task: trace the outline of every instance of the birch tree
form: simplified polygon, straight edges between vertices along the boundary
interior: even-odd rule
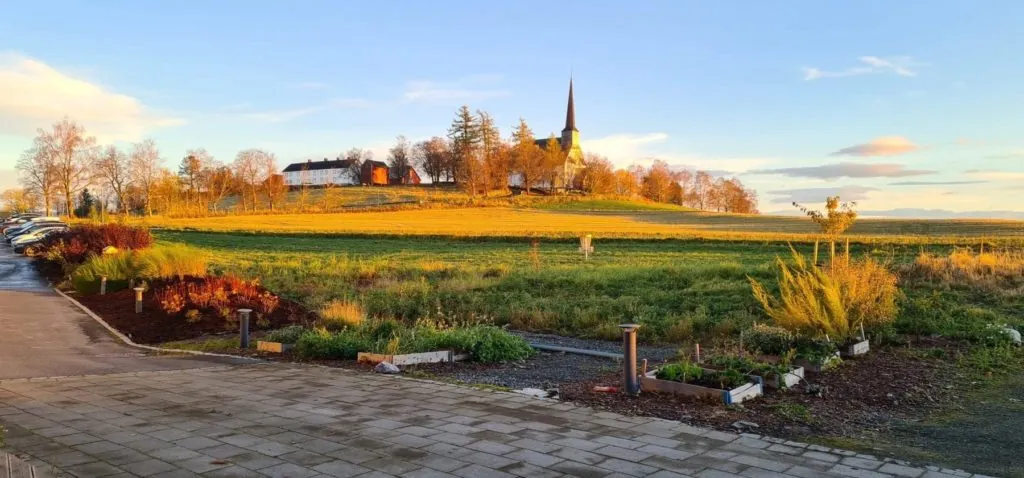
[[[96,137],[88,136],[84,127],[66,118],[53,125],[52,130],[39,129],[35,142],[37,148],[49,156],[56,180],[56,185],[64,200],[68,215],[74,218],[74,198],[78,192],[90,184],[89,166],[96,147]]]
[[[133,144],[129,157],[129,172],[133,184],[140,190],[147,215],[152,215],[152,205],[155,186],[161,175],[161,158],[155,142],[151,139],[147,139],[141,142]]]
[[[93,165],[95,175],[114,196],[119,212],[128,213],[127,189],[131,182],[128,156],[115,146],[111,145],[105,148],[102,154],[96,156]]]

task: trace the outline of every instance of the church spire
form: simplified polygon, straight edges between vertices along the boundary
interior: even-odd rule
[[[568,100],[565,128],[563,129],[563,133],[569,131],[578,131],[576,127],[575,120],[575,116],[573,92],[573,82],[571,77],[570,79],[569,93]]]

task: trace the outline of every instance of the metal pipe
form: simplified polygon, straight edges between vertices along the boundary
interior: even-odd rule
[[[620,324],[623,334],[623,355],[624,357],[623,370],[624,391],[631,396],[639,395],[640,385],[637,373],[636,333],[640,325],[636,324]]]
[[[238,310],[240,317],[240,347],[244,349],[249,348],[249,325],[251,309],[240,309]]]
[[[142,304],[144,288],[142,287],[136,287],[133,289],[136,293],[135,298],[135,311],[137,314],[142,312]]]
[[[623,355],[618,353],[600,351],[558,346],[534,343],[528,343],[532,348],[545,351],[569,353],[606,358],[612,359],[620,361],[623,360]]]

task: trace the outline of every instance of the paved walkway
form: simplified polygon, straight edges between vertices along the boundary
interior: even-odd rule
[[[188,477],[453,477],[682,477],[716,478],[739,477],[882,477],[895,476],[947,478],[971,475],[928,470],[827,448],[700,429],[674,422],[626,416],[513,394],[343,370],[286,364],[266,364],[177,371],[92,376],[57,379],[0,381],[0,420],[7,428],[7,444],[38,464],[51,465],[80,477],[131,476]]]
[[[0,246],[0,379],[80,375],[89,374],[197,368],[221,363],[238,361],[219,358],[198,358],[194,356],[180,356],[154,355],[124,345],[112,336],[97,322],[48,288],[25,257],[13,254],[7,246]]]

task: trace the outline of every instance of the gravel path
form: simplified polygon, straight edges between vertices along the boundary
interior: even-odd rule
[[[541,351],[527,361],[493,365],[485,365],[466,363],[428,365],[415,367],[421,370],[467,383],[495,385],[514,389],[535,388],[546,390],[559,388],[561,384],[595,379],[622,371],[622,367],[619,361],[607,358],[568,353]],[[618,353],[622,353],[621,342],[616,342],[573,338],[551,335],[512,331],[532,343]],[[653,361],[662,361],[675,355],[675,347],[653,346],[640,346],[638,352],[638,359],[647,359]]]

